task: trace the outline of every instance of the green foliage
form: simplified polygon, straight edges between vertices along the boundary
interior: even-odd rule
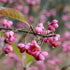
[[[19,55],[22,60],[22,55],[17,47],[17,45],[16,44],[12,44],[12,46],[14,50],[15,53]]]
[[[12,8],[8,8],[0,7],[0,15],[2,15],[16,19],[21,21],[25,23],[27,23],[27,22],[23,14],[19,11]]]
[[[4,34],[3,30],[2,32],[1,30],[0,35],[3,37],[5,37]]]
[[[26,63],[27,63],[31,62],[35,60],[33,56],[26,53],[25,52],[26,56]]]

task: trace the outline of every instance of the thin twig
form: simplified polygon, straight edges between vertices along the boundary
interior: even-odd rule
[[[0,30],[11,30],[17,33],[18,32],[22,32],[32,34],[36,36],[39,35],[37,36],[48,37],[52,37],[57,35],[53,34],[55,35],[47,35],[37,34],[37,33],[26,30],[20,29],[12,29],[4,28],[0,28]]]

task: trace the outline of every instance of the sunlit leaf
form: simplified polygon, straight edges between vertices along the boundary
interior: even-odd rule
[[[0,35],[3,37],[5,37],[4,34],[3,30],[2,32],[1,30]]]
[[[0,7],[0,15],[3,15],[8,17],[15,18],[16,19],[24,22],[27,23],[27,22],[23,14],[19,11],[12,8],[8,8]]]
[[[13,47],[15,53],[19,55],[22,60],[22,53],[20,53],[19,49],[18,49],[16,44],[12,44],[12,48]]]
[[[25,52],[26,56],[26,63],[27,63],[31,62],[35,60],[33,56],[26,53]]]

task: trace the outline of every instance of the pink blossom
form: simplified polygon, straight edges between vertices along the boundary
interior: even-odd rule
[[[4,47],[3,46],[3,51],[7,54],[10,52],[14,51],[13,50],[12,46],[8,45]]]
[[[16,46],[20,49],[21,54],[22,53],[26,50],[24,46],[26,46],[24,44],[20,43]]]
[[[42,28],[38,27],[36,27],[35,30],[36,34],[37,32],[38,34],[43,32]]]
[[[13,22],[11,21],[6,20],[8,19],[4,19],[2,22],[3,27],[10,28],[11,28],[11,27],[13,24]]]

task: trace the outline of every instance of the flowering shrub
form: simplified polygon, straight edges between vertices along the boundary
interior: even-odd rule
[[[16,69],[17,70],[67,70],[67,68],[70,67],[66,65],[70,65],[69,63],[70,53],[70,33],[69,31],[63,32],[65,31],[61,29],[69,30],[70,28],[70,13],[68,9],[68,6],[63,6],[66,4],[57,4],[53,9],[51,5],[49,8],[49,4],[54,2],[50,1],[44,2],[45,3],[46,3],[42,9],[41,9],[43,1],[41,0],[0,0],[0,3],[4,5],[1,7],[0,8],[0,41],[0,50],[1,54],[0,55],[1,61],[0,65],[2,65],[3,63],[4,67],[0,67],[2,70],[6,70],[7,69],[12,70]],[[64,23],[64,25],[59,25],[62,23]],[[62,31],[60,34],[60,30]],[[4,59],[1,58],[4,57]],[[67,61],[68,63],[68,64],[66,63]],[[48,7],[47,9],[45,8]],[[61,37],[60,35],[61,33]]]

